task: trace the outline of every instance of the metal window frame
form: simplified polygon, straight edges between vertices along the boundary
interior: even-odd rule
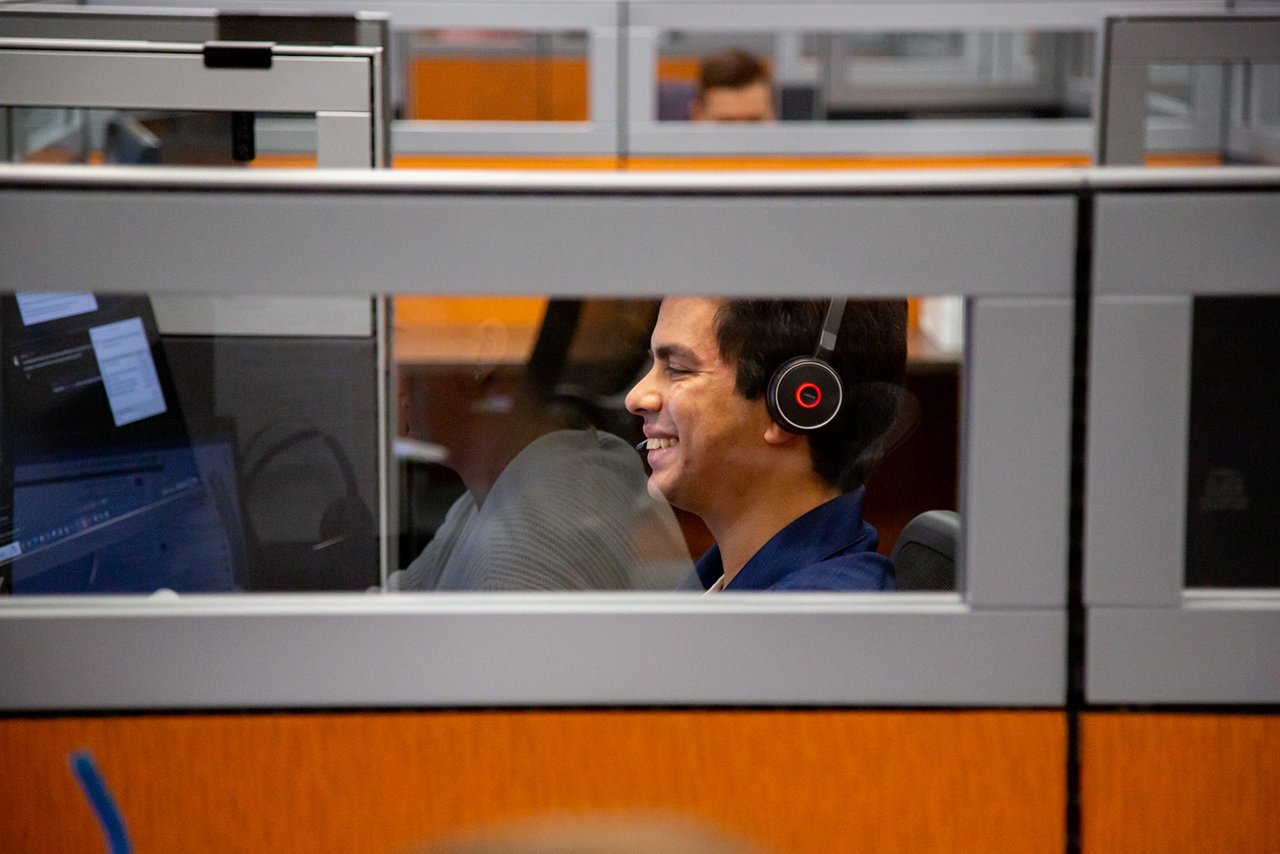
[[[1280,294],[1276,271],[1280,266],[1280,169],[1268,168],[1157,176],[1137,170],[1111,170],[1095,179],[1094,258],[1085,509],[1085,599],[1088,610],[1086,695],[1096,703],[1280,703],[1280,595],[1275,590],[1227,591],[1185,589],[1185,533],[1192,304],[1195,295]]]
[[[393,35],[404,30],[441,27],[547,30],[586,30],[588,42],[588,120],[581,122],[481,122],[398,120],[392,122],[392,149],[399,155],[451,154],[456,155],[540,155],[551,154],[616,156],[619,144],[619,112],[618,107],[620,20],[619,3],[614,0],[413,0],[373,0],[367,3],[348,0],[314,0],[307,8],[323,13],[369,12],[389,15]],[[259,0],[227,0],[218,5],[222,11],[259,9]],[[199,5],[203,0],[176,0],[165,5]]]
[[[243,302],[237,307],[208,298],[188,297],[154,301],[153,305],[161,331],[168,334],[309,335],[370,337],[375,334],[368,300],[358,298],[332,298],[317,305],[316,301],[259,299],[246,309]],[[199,43],[220,39],[220,13],[206,8],[149,8],[27,3],[0,8],[0,37],[25,38],[115,39]],[[374,13],[361,13],[351,17],[357,46],[384,47],[388,44],[388,17]],[[276,130],[274,120],[264,119],[257,123],[259,149],[272,151],[295,148],[315,151],[314,120],[309,138],[300,145],[288,145],[297,132]],[[382,135],[383,164],[389,163],[389,136],[385,128]],[[278,12],[277,17],[295,18],[304,27],[310,16]],[[385,81],[387,56],[381,57]],[[0,107],[0,116],[9,108]]]
[[[1154,63],[1220,63],[1231,61],[1280,62],[1280,17],[1230,16],[1221,15],[1178,18],[1109,18],[1105,23],[1098,78],[1096,162],[1101,165],[1141,165],[1146,147],[1146,103],[1149,67]],[[1218,103],[1217,116],[1209,126],[1200,123],[1216,150],[1226,150],[1229,141],[1222,136],[1221,117],[1228,105]],[[1215,69],[1201,76],[1206,87],[1222,89],[1222,71]],[[1206,100],[1219,101],[1218,93],[1197,93],[1192,113],[1203,112]]]
[[[92,5],[56,5],[45,3],[30,3],[19,6],[0,7],[0,37],[37,38],[97,38],[170,42],[206,42],[220,39],[223,12],[205,8]],[[348,15],[354,35],[352,45],[383,48],[381,75],[389,90],[383,99],[382,164],[390,164],[390,111],[399,77],[389,73],[389,17],[379,13],[356,12]],[[261,119],[256,126],[259,150],[274,152],[314,152],[316,148],[315,119],[297,120]],[[296,20],[300,33],[315,15],[276,10],[271,13],[271,41],[293,43],[289,36],[290,22]]]
[[[971,299],[963,426],[962,512],[972,519],[963,542],[963,591],[955,594],[742,595],[711,599],[675,594],[269,596],[0,602],[0,642],[25,654],[0,658],[0,709],[168,707],[566,705],[887,705],[1058,706],[1064,701],[1067,489],[1073,286],[1079,172],[955,173],[881,176],[324,173],[0,167],[0,214],[17,226],[0,232],[0,281],[39,289],[91,269],[102,288],[252,292],[264,286],[252,272],[270,264],[272,289],[293,293],[368,293],[369,286],[407,292],[634,295],[655,292],[785,294],[800,280],[808,292],[846,292],[854,296],[965,294]],[[127,265],[113,254],[122,238],[133,241]],[[303,233],[311,252],[289,251]],[[131,216],[117,216],[125,192]]]
[[[315,114],[317,121],[317,155],[321,168],[365,168],[383,165],[381,47],[302,47],[271,45],[273,61],[270,69],[219,69],[204,67],[203,45],[192,43],[80,39],[38,39],[0,38],[0,104],[11,107],[138,108],[291,112]]]
[[[1096,121],[1087,119],[890,121],[847,123],[837,128],[788,123],[787,127],[734,128],[690,127],[655,120],[653,68],[657,28],[726,28],[777,31],[812,30],[1026,28],[1098,29],[1107,14],[1209,14],[1225,12],[1228,0],[1065,0],[989,3],[906,0],[849,3],[830,0],[744,0],[715,3],[704,0],[457,0],[449,2],[314,0],[308,7],[321,12],[372,11],[389,15],[396,31],[416,27],[525,27],[530,29],[587,28],[590,40],[590,119],[587,123],[392,122],[396,154],[513,155],[822,155],[1083,152],[1091,150],[1097,138]],[[1217,124],[1205,117],[1193,123],[1165,117],[1151,121],[1152,141],[1164,151],[1203,148]],[[282,129],[270,139],[284,149],[308,145],[308,137]],[[218,5],[225,11],[258,9],[260,0],[226,0]],[[104,0],[88,7],[139,6],[148,0]],[[163,6],[201,6],[206,0],[161,0]]]
[[[709,2],[705,0],[630,0],[626,33],[627,153],[637,155],[726,154],[819,155],[1077,152],[1090,150],[1096,132],[1091,119],[989,119],[847,122],[831,125],[798,122],[767,125],[721,127],[657,121],[654,93],[657,50],[661,30],[848,32],[913,30],[922,31],[1028,28],[1098,29],[1106,15],[1121,12],[1221,12],[1224,3],[1193,0],[1112,3],[1088,2],[1016,3],[885,2],[857,3],[772,0],[752,2]],[[1199,135],[1179,120],[1161,120],[1153,123],[1162,148],[1177,149],[1196,146]]]
[[[1226,132],[1225,149],[1229,156],[1247,162],[1251,160],[1271,164],[1280,163],[1280,63],[1268,65],[1252,65],[1233,68],[1231,89],[1232,102],[1229,108],[1229,122]]]

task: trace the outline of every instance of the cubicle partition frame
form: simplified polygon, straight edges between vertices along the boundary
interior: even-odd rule
[[[199,39],[217,20],[205,12],[172,12],[154,18],[148,10],[94,11],[86,18],[65,16],[58,10],[24,9],[0,13],[0,31],[92,32],[104,21],[112,30],[137,32],[139,36],[177,36],[185,41],[0,37],[0,106],[37,107],[294,112],[316,115],[318,165],[323,168],[374,168],[386,165],[382,47],[348,46],[331,47],[207,41]],[[390,383],[387,350],[387,307],[367,295],[336,295],[305,303],[262,294],[232,304],[208,290],[191,289],[175,294],[158,287],[153,301],[158,325],[163,334],[260,336],[271,335],[373,338],[377,352],[376,385],[379,404],[378,529],[383,533],[379,561],[384,576],[391,561],[386,533],[396,527],[394,504],[387,499],[395,489],[390,459]],[[265,67],[217,67],[206,60],[207,52],[221,48],[247,47]],[[78,281],[98,291],[99,277],[88,271]],[[130,258],[135,241],[127,238],[114,245],[131,249],[121,255]],[[385,19],[367,18],[369,26],[385,26]]]
[[[619,75],[620,3],[614,0],[392,0],[314,0],[307,5],[313,12],[386,14],[390,19],[393,35],[406,30],[437,28],[559,30],[586,30],[588,46],[588,117],[585,122],[439,121],[396,119],[392,124],[392,149],[399,155],[533,155],[616,156],[620,145]],[[260,0],[226,0],[218,4],[221,11],[256,11],[262,7]],[[165,0],[165,6],[203,5],[206,0]],[[137,0],[108,0],[98,5],[137,5]]]
[[[965,0],[883,0],[857,3],[838,0],[737,0],[717,3],[704,0],[405,0],[312,0],[307,8],[330,13],[375,12],[389,15],[393,32],[419,28],[586,29],[589,43],[589,117],[587,122],[470,122],[394,120],[393,149],[397,155],[512,156],[841,156],[1082,154],[1094,148],[1097,118],[1025,119],[882,120],[832,123],[788,122],[769,126],[724,128],[657,120],[655,69],[658,31],[666,29],[779,33],[972,30],[976,27],[1085,30],[1099,32],[1107,15],[1172,15],[1223,14],[1228,0],[1006,0],[984,3]],[[1150,119],[1152,146],[1163,151],[1205,151],[1219,143],[1218,79],[1208,72],[1199,80],[1189,116]],[[222,11],[257,11],[262,0],[223,0]],[[95,0],[87,8],[148,5],[148,0]],[[162,0],[157,6],[202,6],[208,0]],[[285,134],[271,137],[284,148],[301,143]]]
[[[1119,17],[1107,19],[1099,57],[1096,162],[1101,165],[1125,166],[1142,164],[1149,140],[1145,122],[1149,67],[1157,63],[1190,63],[1210,66],[1228,62],[1280,63],[1280,16],[1222,15],[1187,17]],[[1266,134],[1242,125],[1239,116],[1228,111],[1230,104],[1218,104],[1221,115],[1231,115],[1231,121],[1215,123],[1206,142],[1212,150],[1226,153],[1265,141],[1268,146],[1276,147],[1275,134]],[[1221,70],[1216,68],[1211,78],[1226,79]],[[1276,83],[1275,70],[1264,79]],[[1153,137],[1154,147],[1163,147]],[[1213,99],[1222,101],[1220,92]]]
[[[674,293],[783,296],[796,290],[854,296],[963,295],[969,298],[962,429],[961,509],[966,519],[958,593],[735,595],[709,599],[677,593],[257,595],[138,599],[18,599],[0,603],[0,643],[24,654],[0,658],[0,707],[7,710],[140,708],[711,705],[1060,707],[1064,703],[1069,442],[1077,211],[1082,178],[1078,171],[875,175],[630,175],[589,173],[271,172],[0,167],[0,215],[15,225],[0,232],[0,279],[15,288],[42,289],[92,273],[99,287],[254,294],[269,268],[273,293],[366,293],[371,281],[393,293],[623,295]],[[112,250],[126,237],[135,248],[125,260]]]
[[[957,2],[823,2],[819,0],[747,0],[743,2],[709,2],[705,0],[630,0],[627,5],[627,152],[634,155],[844,155],[1081,153],[1092,149],[1094,121],[1090,119],[974,119],[789,122],[751,126],[710,126],[657,120],[655,92],[658,33],[663,30],[778,32],[970,31],[978,28],[1099,31],[1106,15],[1124,13],[1210,13],[1224,11],[1221,0],[1125,0],[1121,2],[991,3]],[[1212,116],[1194,110],[1190,118],[1153,119],[1153,140],[1161,150],[1201,150],[1217,125]]]
[[[1280,168],[1162,172],[1136,169],[1101,170],[1094,179],[1094,255],[1084,540],[1084,591],[1087,608],[1086,699],[1095,704],[1273,704],[1280,701],[1280,589],[1187,589],[1184,584],[1193,299],[1201,295],[1280,295]]]
[[[360,47],[304,47],[255,43],[247,46],[258,53],[269,52],[265,67],[211,67],[205,55],[221,43],[163,42],[92,39],[0,38],[0,104],[11,107],[113,108],[286,112],[314,114],[317,120],[317,157],[322,168],[383,166],[381,49]]]
[[[202,43],[223,40],[228,17],[238,17],[234,24],[243,24],[243,17],[206,8],[117,6],[101,5],[58,5],[34,1],[20,6],[0,7],[0,38],[79,39]],[[372,166],[389,166],[391,161],[390,106],[393,98],[385,94],[398,78],[388,69],[390,40],[389,17],[380,13],[356,12],[332,16],[349,19],[352,46],[381,48],[379,86],[388,88],[378,97],[381,128],[377,131],[382,155]],[[301,130],[297,119],[285,120],[261,118],[256,123],[259,150],[267,152],[316,151],[315,120],[305,120]],[[261,26],[264,33],[260,38],[282,44],[309,43],[315,34],[309,30],[317,15],[275,9]],[[3,117],[9,108],[0,105],[0,131],[5,125]],[[0,160],[12,159],[0,142]],[[265,38],[268,27],[271,39]]]

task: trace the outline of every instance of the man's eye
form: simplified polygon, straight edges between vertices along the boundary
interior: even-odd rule
[[[668,365],[666,369],[669,376],[681,376],[690,374],[692,372],[672,365]]]

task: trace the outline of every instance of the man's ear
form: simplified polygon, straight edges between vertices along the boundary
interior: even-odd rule
[[[764,435],[765,440],[767,444],[778,446],[789,444],[801,438],[799,435],[787,431],[774,421],[770,421],[769,425],[766,429]]]

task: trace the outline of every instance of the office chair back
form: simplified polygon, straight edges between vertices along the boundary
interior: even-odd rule
[[[959,513],[947,510],[931,510],[918,515],[903,529],[894,546],[891,556],[895,570],[897,589],[904,591],[952,591],[956,589],[956,566],[960,529]]]

